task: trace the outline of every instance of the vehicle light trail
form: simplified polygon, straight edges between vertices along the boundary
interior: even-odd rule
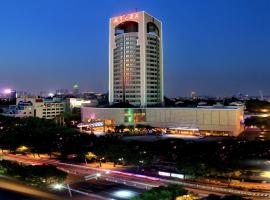
[[[254,192],[237,189],[212,185],[207,185],[207,184],[182,181],[178,180],[177,181],[154,177],[137,174],[122,172],[114,170],[110,170],[110,173],[106,174],[106,172],[109,170],[74,164],[65,163],[55,160],[46,159],[32,158],[22,155],[5,154],[3,158],[8,160],[12,160],[29,164],[35,164],[35,162],[40,163],[53,165],[59,168],[64,170],[69,173],[72,173],[83,176],[83,177],[90,174],[99,173],[103,173],[99,178],[112,182],[116,182],[129,185],[135,187],[148,189],[153,187],[157,187],[163,185],[172,184],[176,184],[181,185],[187,188],[208,191],[210,195],[213,192],[217,193],[246,196],[246,197],[261,198],[270,198],[270,193],[262,192]]]

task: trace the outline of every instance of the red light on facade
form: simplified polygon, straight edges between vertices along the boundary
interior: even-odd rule
[[[37,99],[34,101],[38,103],[43,102],[43,99]]]
[[[125,15],[113,18],[113,23],[119,23],[130,20],[135,20],[139,18],[139,17],[138,13],[133,13],[131,14]]]

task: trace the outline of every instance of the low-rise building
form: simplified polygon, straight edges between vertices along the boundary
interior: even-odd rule
[[[81,112],[82,116],[82,120],[84,124],[96,122],[103,122],[104,125],[108,124],[132,126],[135,126],[139,124],[144,125],[148,125],[153,127],[165,129],[168,131],[175,133],[192,135],[194,133],[206,136],[210,135],[221,136],[238,136],[243,130],[243,118],[244,112],[243,107],[227,106],[229,107],[214,107],[210,106],[208,107],[186,108],[170,108],[166,107],[156,108],[104,108],[82,107]]]
[[[9,116],[22,117],[33,117],[34,115],[34,108],[32,103],[30,102],[18,102],[18,104],[14,105],[10,105],[9,107],[4,114]]]

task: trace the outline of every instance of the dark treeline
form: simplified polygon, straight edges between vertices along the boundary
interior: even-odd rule
[[[265,129],[269,131],[270,129],[270,117],[252,117],[245,119],[245,125],[248,126],[255,126],[259,128]]]
[[[21,146],[25,146],[29,148],[29,152],[36,154],[46,153],[50,155],[54,152],[60,152],[63,157],[69,154],[75,153],[78,154],[84,154],[92,144],[92,136],[85,134],[80,133],[76,130],[71,128],[59,126],[54,121],[50,120],[35,118],[16,118],[0,116],[0,147],[3,151],[3,149],[8,150],[11,152],[15,152],[17,148]]]
[[[264,101],[257,99],[254,99],[246,101],[246,111],[253,113],[260,113],[264,111],[261,109],[266,109],[270,110],[270,102],[266,101]]]
[[[94,145],[93,152],[99,156],[117,163],[119,162],[119,158],[123,158],[124,163],[136,165],[137,168],[144,167],[144,168],[157,166],[163,163],[169,163],[176,168],[175,170],[181,173],[196,176],[226,176],[229,174],[233,177],[235,171],[240,171],[241,173],[248,172],[248,170],[261,169],[267,166],[261,166],[253,165],[254,162],[261,160],[270,160],[270,141],[243,141],[236,139],[229,139],[222,141],[189,142],[177,139],[169,139],[150,142],[120,140],[114,137],[104,137],[98,139],[98,145]]]

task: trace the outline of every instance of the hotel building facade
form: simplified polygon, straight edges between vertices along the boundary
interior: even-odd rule
[[[163,64],[162,39],[162,23],[157,19],[143,11],[110,18],[109,29],[109,104],[120,103],[129,103],[133,105],[144,107],[148,105],[152,105],[161,104],[163,101]]]

